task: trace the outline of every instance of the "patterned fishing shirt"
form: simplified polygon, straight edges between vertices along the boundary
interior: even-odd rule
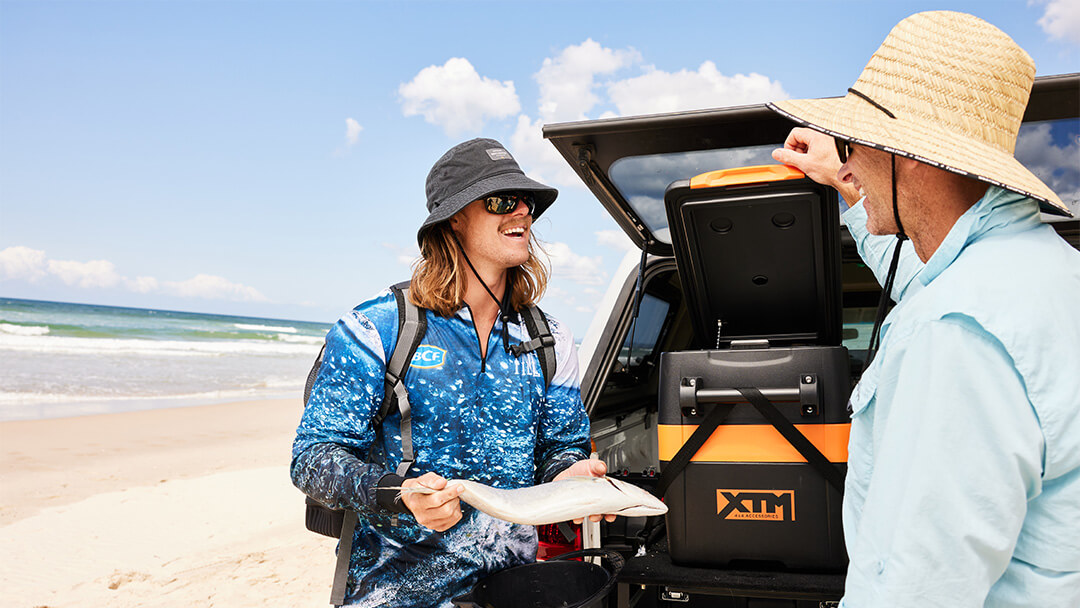
[[[450,598],[468,591],[475,582],[490,573],[536,560],[537,542],[535,528],[496,520],[462,503],[463,519],[442,534],[420,526],[410,514],[394,515],[376,500],[376,486],[385,475],[393,473],[401,458],[400,414],[395,410],[377,430],[370,424],[383,399],[386,361],[398,337],[398,311],[394,295],[388,290],[342,317],[327,335],[325,355],[294,440],[291,473],[294,484],[309,496],[331,507],[358,511],[359,523],[354,535],[346,605],[450,608]],[[502,322],[497,320],[489,335],[486,358],[481,358],[479,338],[467,306],[447,319],[426,310],[427,330],[404,377],[412,410],[412,431],[415,459],[409,477],[435,472],[445,478],[470,479],[496,487],[517,488],[549,481],[565,468],[588,455],[589,422],[581,401],[575,345],[568,329],[547,316],[555,343],[557,370],[547,387],[536,352],[515,357],[504,348]],[[530,340],[525,324],[515,316],[507,327],[511,344]]]

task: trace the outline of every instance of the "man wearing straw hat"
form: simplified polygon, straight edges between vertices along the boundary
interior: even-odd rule
[[[852,422],[844,508],[845,537],[850,559],[843,606],[1080,606],[1080,255],[1040,220],[1039,211],[1071,215],[1059,197],[1012,156],[1036,69],[1030,57],[1003,32],[976,17],[949,11],[911,15],[894,28],[844,98],[778,101],[769,107],[801,124],[773,156],[836,188],[854,205],[843,215],[864,259],[885,285],[879,316],[877,349],[851,397]],[[885,294],[899,302],[884,319]]]

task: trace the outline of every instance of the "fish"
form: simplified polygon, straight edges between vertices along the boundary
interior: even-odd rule
[[[461,500],[490,516],[513,523],[529,525],[547,525],[597,515],[611,514],[629,517],[664,515],[668,507],[655,496],[636,486],[610,477],[574,476],[555,481],[516,489],[501,489],[470,480],[454,479],[448,480],[446,488],[456,484],[462,487]],[[433,494],[436,490],[422,486],[381,488],[426,494]]]

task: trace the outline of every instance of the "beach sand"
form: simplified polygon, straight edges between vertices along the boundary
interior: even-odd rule
[[[291,440],[302,409],[298,398],[68,418],[0,423],[0,603],[9,608],[126,607],[274,607],[327,606],[335,541],[309,532],[303,526],[303,495],[291,485],[288,474]]]

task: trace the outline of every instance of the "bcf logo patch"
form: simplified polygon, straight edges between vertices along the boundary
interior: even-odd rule
[[[422,344],[417,349],[409,366],[422,369],[429,369],[441,367],[445,363],[447,350],[432,345]]]
[[[735,489],[717,489],[717,504],[718,514],[721,518],[731,520],[786,521],[795,521],[794,508],[795,491],[791,490],[757,490]]]

